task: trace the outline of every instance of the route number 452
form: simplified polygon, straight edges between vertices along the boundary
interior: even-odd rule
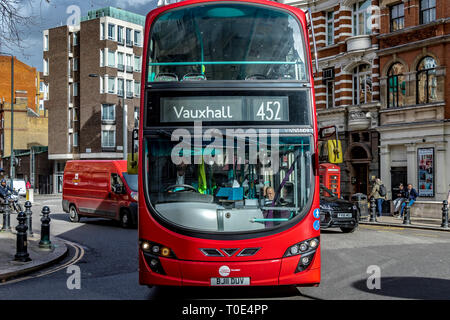
[[[281,103],[278,101],[263,101],[260,106],[257,112],[256,116],[261,118],[259,119],[263,120],[267,120],[269,121],[276,120],[281,120],[280,115]]]

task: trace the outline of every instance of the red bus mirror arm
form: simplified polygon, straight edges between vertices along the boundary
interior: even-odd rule
[[[319,73],[318,58],[316,43],[315,38],[314,27],[311,10],[309,7],[307,11],[309,18],[309,25],[312,33],[312,37],[314,49],[314,57],[316,70],[315,74],[317,77]]]
[[[135,160],[135,141],[138,140],[138,129],[133,129],[132,134],[132,144],[131,142],[132,148],[132,155],[131,153],[132,166],[134,166],[137,159]]]

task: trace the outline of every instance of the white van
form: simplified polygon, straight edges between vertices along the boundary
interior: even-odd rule
[[[21,196],[26,196],[26,184],[24,180],[20,179],[14,179],[13,182],[13,189]],[[7,185],[10,186],[10,181],[11,180],[7,179]]]

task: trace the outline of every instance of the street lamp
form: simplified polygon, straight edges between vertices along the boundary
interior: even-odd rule
[[[5,55],[11,56],[11,104],[10,102],[11,110],[11,143],[10,150],[11,148],[10,163],[10,186],[12,190],[13,188],[13,181],[15,173],[14,168],[14,158],[13,147],[14,139],[13,141],[14,133],[14,80],[14,55],[8,53],[0,52],[0,54]]]
[[[123,113],[123,160],[127,160],[127,152],[128,154],[127,147],[128,138],[127,117],[127,107],[125,104],[125,78],[123,81],[123,95],[121,100],[121,104]],[[89,77],[93,78],[97,78],[100,76],[97,74],[89,74]]]

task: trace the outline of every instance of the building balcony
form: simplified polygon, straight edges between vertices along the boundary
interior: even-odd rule
[[[371,48],[371,40],[370,35],[357,35],[359,36],[354,36],[347,39],[346,40],[347,46],[347,50],[348,52],[353,51],[366,50],[370,48]]]

